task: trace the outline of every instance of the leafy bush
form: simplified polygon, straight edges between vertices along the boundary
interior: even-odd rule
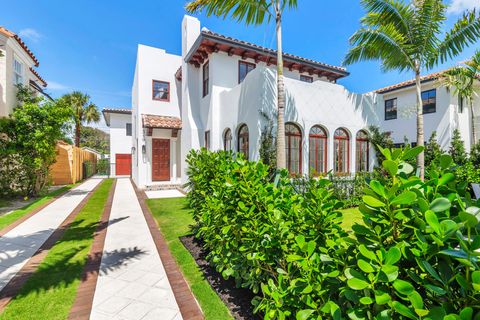
[[[346,177],[331,175],[330,174],[329,179],[333,182],[329,187],[332,189],[334,197],[343,202],[345,208],[357,206],[361,203],[364,192],[364,188],[368,185],[368,181],[373,177],[373,173],[367,172],[358,172],[353,176],[344,176]]]
[[[449,153],[452,157],[453,161],[458,165],[462,165],[468,162],[468,156],[465,147],[464,142],[461,137],[460,131],[458,129],[454,129],[452,139],[449,151]]]
[[[385,159],[381,166],[388,175],[372,178],[366,186],[360,207],[364,224],[353,226],[353,234],[348,234],[340,228],[341,215],[338,209],[344,205],[333,196],[332,182],[327,179],[311,179],[293,183],[284,170],[273,184],[268,179],[268,167],[260,162],[249,162],[225,152],[192,151],[188,157],[189,191],[188,197],[196,221],[195,234],[204,241],[205,248],[209,251],[208,259],[224,277],[233,277],[239,286],[249,288],[259,296],[254,300],[256,311],[262,313],[265,319],[321,319],[325,318],[378,319],[478,319],[480,315],[480,269],[478,263],[480,245],[479,202],[474,202],[467,191],[467,183],[454,175],[455,167],[451,156],[443,155],[433,161],[428,173],[429,180],[423,182],[415,175],[413,166],[408,163],[424,148],[386,149],[379,148]]]
[[[110,164],[109,159],[99,159],[97,162],[97,173],[101,175],[109,175],[110,173]]]

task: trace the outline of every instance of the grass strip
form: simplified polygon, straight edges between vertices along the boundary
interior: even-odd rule
[[[206,320],[220,320],[233,319],[228,309],[204,277],[202,272],[189,252],[183,245],[179,239],[181,237],[190,234],[189,226],[194,223],[185,198],[169,198],[167,199],[148,199],[147,203],[154,217],[158,223],[161,231],[168,244],[170,250],[201,307]]]
[[[65,232],[63,236],[50,250],[44,260],[22,288],[19,293],[7,306],[1,315],[0,319],[66,319],[74,302],[85,264],[93,241],[94,235],[108,198],[109,192],[113,183],[113,179],[105,179],[88,201]]]
[[[10,213],[0,216],[0,230],[1,230],[26,215],[30,213],[37,208],[42,205],[64,192],[69,190],[75,186],[75,184],[71,184],[60,188],[51,192],[44,196],[37,199],[31,203],[25,206]]]

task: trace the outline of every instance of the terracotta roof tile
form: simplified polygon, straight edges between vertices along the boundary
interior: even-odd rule
[[[32,68],[29,68],[29,69],[32,73],[33,74],[37,77],[40,82],[42,83],[43,87],[47,87],[47,83],[37,72],[37,71]]]
[[[127,114],[131,114],[132,112],[132,110],[131,109],[121,108],[105,108],[101,111],[104,113],[114,113]]]
[[[204,28],[199,37],[187,56],[185,61],[192,63],[198,50],[202,47],[204,41],[217,42],[222,44],[222,46],[231,46],[230,50],[235,47],[240,47],[244,49],[256,52],[260,55],[273,59],[273,61],[268,60],[267,64],[271,63],[275,64],[275,62],[277,51],[272,49],[257,45],[252,43],[237,39],[213,32]],[[349,72],[344,68],[323,63],[310,59],[305,58],[295,55],[284,53],[284,58],[285,62],[290,63],[290,67],[293,65],[306,65],[307,68],[312,68],[329,74],[333,79],[338,79],[349,75]],[[248,56],[245,50],[244,55]],[[225,47],[220,50],[225,51]],[[238,51],[232,54],[238,54]],[[230,51],[227,52],[231,55]]]
[[[40,66],[39,65],[39,62],[33,53],[27,46],[19,36],[11,31],[1,26],[0,27],[0,33],[10,38],[14,38],[25,51],[31,58],[34,62],[36,67]]]
[[[412,86],[416,85],[415,84],[415,79],[411,79],[413,80],[408,80],[397,84],[378,89],[373,92],[377,93],[385,93],[396,90]],[[441,71],[435,73],[429,74],[421,77],[421,82],[426,82],[436,80],[446,71]]]
[[[181,129],[182,127],[182,123],[181,119],[177,117],[164,116],[144,114],[142,115],[143,123],[143,127],[148,128],[156,128],[177,129]]]

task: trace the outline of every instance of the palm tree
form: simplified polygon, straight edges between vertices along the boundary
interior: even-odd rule
[[[467,45],[475,42],[480,36],[480,20],[475,11],[467,12],[454,24],[453,28],[444,34],[447,6],[440,0],[413,0],[409,3],[396,0],[362,0],[361,2],[367,13],[361,20],[361,28],[350,37],[351,48],[345,58],[344,64],[350,64],[360,61],[381,60],[383,71],[397,70],[401,72],[408,71],[414,73],[416,86],[417,140],[417,146],[424,146],[423,105],[421,95],[421,73],[459,54]],[[424,179],[424,151],[417,156],[417,164],[420,170],[420,177]]]
[[[449,89],[453,89],[453,93],[461,99],[460,103],[466,102],[469,106],[471,115],[472,139],[473,143],[471,145],[475,144],[477,140],[475,124],[475,116],[476,118],[475,110],[473,103],[475,96],[477,96],[480,90],[476,82],[480,77],[480,51],[476,51],[472,58],[464,63],[464,65],[452,68],[443,73],[441,79],[442,83]]]
[[[68,105],[73,109],[75,128],[75,146],[80,147],[80,139],[81,129],[82,123],[96,123],[100,121],[100,113],[98,110],[97,106],[90,101],[90,96],[79,91],[75,91],[65,95],[61,99]]]
[[[293,9],[297,7],[297,0],[199,0],[192,0],[186,5],[187,12],[196,13],[205,10],[208,16],[212,15],[226,17],[230,14],[235,19],[239,21],[243,21],[248,25],[258,25],[264,23],[266,18],[268,22],[272,19],[275,19],[276,25],[277,51],[277,106],[278,110],[277,115],[277,140],[276,144],[277,168],[282,169],[286,168],[285,139],[285,123],[284,119],[285,101],[285,91],[283,73],[282,24],[282,16],[283,12],[286,7]]]

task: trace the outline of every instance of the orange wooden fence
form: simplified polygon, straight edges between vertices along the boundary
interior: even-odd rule
[[[84,169],[83,162],[89,161],[93,166],[93,172],[96,172],[96,168],[97,158],[96,154],[62,142],[58,142],[56,147],[57,153],[56,161],[50,169],[51,180],[54,185],[60,185],[76,183],[78,181],[82,180],[84,176]]]

